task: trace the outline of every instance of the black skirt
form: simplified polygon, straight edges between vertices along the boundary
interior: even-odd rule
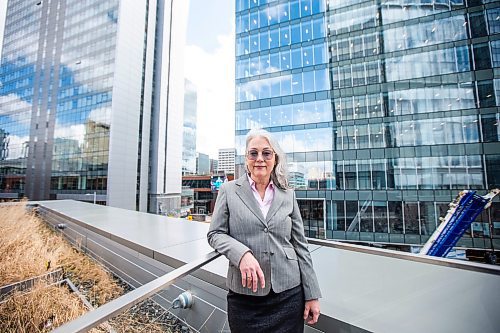
[[[304,324],[303,315],[305,302],[302,285],[296,287],[277,294],[272,289],[268,295],[264,296],[259,296],[243,295],[229,291],[227,298],[227,303],[228,319],[231,332],[236,333],[259,333],[270,332],[302,333],[304,330]]]

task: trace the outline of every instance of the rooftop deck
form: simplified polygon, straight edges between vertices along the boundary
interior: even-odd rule
[[[323,294],[321,301],[322,315],[314,328],[306,327],[306,332],[487,332],[495,333],[500,331],[500,269],[493,266],[378,249],[327,241],[320,241],[310,239],[310,250]],[[116,274],[135,286],[139,286],[184,264],[192,262],[212,252],[206,240],[208,224],[73,201],[45,201],[37,203],[41,215],[49,222],[55,224],[63,222],[68,225],[63,231],[68,237],[102,261]],[[192,274],[176,282],[166,292],[165,298],[169,303],[181,290],[191,289],[198,300],[192,309],[180,310],[175,313],[185,319],[192,329],[201,332],[228,331],[226,320],[225,283],[227,260],[223,257],[219,257]]]

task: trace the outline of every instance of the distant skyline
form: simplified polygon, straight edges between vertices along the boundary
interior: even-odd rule
[[[197,151],[207,154],[213,159],[218,159],[218,149],[235,147],[234,138],[234,102],[235,54],[234,49],[235,21],[234,1],[220,0],[191,0],[188,19],[185,55],[185,77],[196,85],[198,97],[197,124]]]

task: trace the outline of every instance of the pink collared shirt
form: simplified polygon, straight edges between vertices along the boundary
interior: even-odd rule
[[[271,205],[274,198],[275,190],[274,185],[272,180],[270,180],[270,182],[266,188],[264,199],[261,199],[261,197],[256,187],[256,183],[255,182],[250,176],[251,175],[247,175],[253,194],[259,205],[259,207],[265,219],[266,217]]]

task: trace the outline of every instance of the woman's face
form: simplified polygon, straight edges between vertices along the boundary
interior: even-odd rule
[[[271,173],[274,168],[276,161],[276,156],[269,143],[266,138],[260,137],[256,137],[251,140],[248,145],[247,150],[246,157],[246,161],[247,167],[253,179],[269,180]]]

